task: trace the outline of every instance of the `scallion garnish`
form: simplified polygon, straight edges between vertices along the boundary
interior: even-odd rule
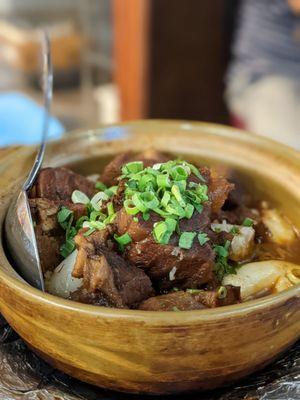
[[[210,240],[206,233],[202,232],[203,233],[199,233],[198,236],[198,240],[201,246],[202,246]]]
[[[179,225],[180,220],[184,218],[191,219],[195,211],[202,213],[204,203],[208,200],[208,188],[199,170],[193,165],[181,160],[174,160],[144,168],[143,161],[135,161],[127,163],[122,166],[122,174],[117,180],[124,180],[125,189],[123,193],[123,206],[127,214],[131,215],[135,222],[139,221],[138,214],[140,213],[143,220],[148,221],[151,213],[157,214],[162,219],[153,226],[153,236],[158,243],[168,244],[174,232],[180,237],[179,246],[186,249],[191,248],[196,232],[180,232]],[[117,193],[119,186],[108,187],[100,181],[94,185],[100,191],[94,195],[91,200],[81,191],[75,190],[72,195],[72,202],[86,205],[86,216],[80,218],[77,222],[73,221],[74,215],[70,210],[62,208],[58,215],[58,220],[66,232],[66,239],[65,248],[61,251],[65,255],[73,246],[73,238],[82,227],[89,228],[84,234],[88,235],[97,230],[103,229],[115,219],[117,214],[114,209],[114,197]],[[124,246],[123,238],[115,237],[121,247]],[[200,235],[199,242],[203,242],[206,238]],[[194,181],[189,181],[190,177]]]
[[[157,175],[156,179],[157,183],[157,186],[163,188],[169,188],[171,185],[170,179],[168,174],[159,174],[161,175]]]
[[[129,244],[132,240],[131,236],[127,233],[124,234],[120,236],[116,235],[115,233],[114,238],[118,243],[120,248],[123,252],[125,246]]]
[[[196,232],[184,232],[180,235],[179,242],[179,247],[183,248],[184,249],[189,249],[192,247],[194,238],[195,238],[196,234]]]
[[[78,190],[74,190],[71,196],[71,199],[74,204],[82,204],[86,205],[89,204],[90,200],[86,194]]]
[[[95,187],[97,190],[102,191],[106,190],[107,188],[107,187],[103,182],[99,181],[97,183],[96,181]]]
[[[143,170],[143,162],[139,161],[133,161],[135,162],[130,162],[126,164],[122,167],[122,173],[125,174],[129,174],[133,173],[134,174],[139,172]]]
[[[253,219],[246,217],[248,218],[245,218],[242,224],[242,225],[246,227],[250,227],[252,226],[254,222]]]
[[[131,199],[126,199],[123,204],[125,209],[127,213],[127,214],[132,215],[136,215],[140,210],[135,205]]]

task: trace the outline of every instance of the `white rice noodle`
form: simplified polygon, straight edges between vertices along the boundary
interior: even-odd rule
[[[230,274],[224,277],[222,283],[224,285],[228,285],[239,286],[241,289],[241,297],[243,301],[256,296],[263,292],[278,293],[300,283],[300,266],[289,262],[277,260],[267,260],[269,261],[264,261],[249,263],[245,264],[237,270],[237,274]]]
[[[264,224],[270,232],[271,236],[271,241],[280,244],[286,244],[296,239],[296,234],[293,226],[286,217],[282,216],[277,210],[273,209],[266,209],[262,211],[262,220]]]

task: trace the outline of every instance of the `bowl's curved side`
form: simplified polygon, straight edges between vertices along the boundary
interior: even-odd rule
[[[146,312],[144,320],[102,315],[102,318],[78,310],[54,307],[51,302],[41,301],[33,296],[26,296],[15,287],[6,285],[0,278],[1,305],[0,310],[11,325],[32,348],[55,367],[81,380],[103,387],[122,391],[156,393],[172,393],[189,390],[208,389],[229,383],[263,367],[298,338],[299,334],[300,308],[300,296],[296,297],[258,309],[253,308],[250,312],[224,316],[214,320],[201,318],[201,312],[197,312],[192,322],[174,315],[174,319],[169,325],[157,323],[148,318]]]
[[[229,383],[262,367],[300,337],[300,287],[288,291],[283,295],[270,297],[268,301],[253,302],[251,306],[232,306],[229,311],[215,310],[211,312],[159,313],[112,310],[78,305],[49,295],[45,295],[23,283],[9,264],[2,246],[0,252],[0,311],[12,326],[31,347],[58,368],[79,379],[107,388],[135,392],[162,393],[209,388]],[[65,140],[50,144],[48,151],[48,164],[52,165],[89,160],[102,156],[107,157],[132,148],[139,150],[150,147],[213,162],[220,161],[232,165],[254,179],[253,189],[263,193],[270,193],[296,224],[300,227],[300,156],[291,150],[270,141],[227,128],[208,124],[179,123],[171,122],[164,123],[151,121],[107,128],[75,135]],[[19,169],[13,173],[14,158],[9,158],[4,166],[0,161],[0,171],[3,171],[0,192],[0,223],[1,227],[9,199],[8,188],[14,185],[22,169],[27,170],[29,153],[22,152],[18,163]]]

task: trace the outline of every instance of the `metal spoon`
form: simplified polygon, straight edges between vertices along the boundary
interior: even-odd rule
[[[28,198],[28,192],[33,185],[40,170],[44,156],[48,131],[50,115],[50,109],[52,97],[52,86],[53,81],[50,42],[48,35],[45,31],[43,34],[43,65],[42,80],[44,103],[44,109],[45,111],[42,130],[42,141],[33,166],[26,180],[23,185],[20,193],[13,200],[8,211],[5,222],[5,231],[8,250],[17,269],[21,276],[30,284],[35,287],[44,291],[44,282],[34,229]]]

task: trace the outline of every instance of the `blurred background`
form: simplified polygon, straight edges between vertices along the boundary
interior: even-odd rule
[[[54,90],[52,135],[56,136],[73,129],[94,127],[99,124],[146,118],[166,118],[208,121],[232,125],[274,138],[300,149],[300,0],[71,0],[0,0],[0,146],[37,142],[40,134],[42,97],[39,85],[40,77],[40,28],[46,28],[51,35],[54,70]]]

